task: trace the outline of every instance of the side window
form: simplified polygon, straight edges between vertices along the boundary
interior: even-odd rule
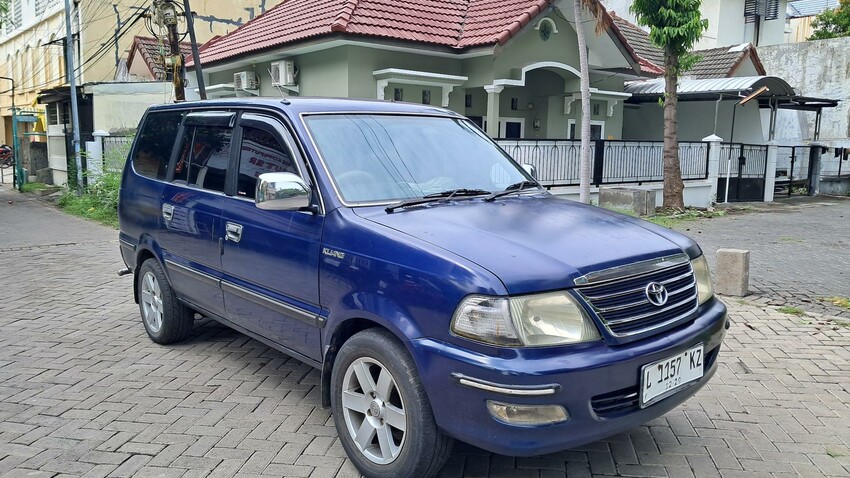
[[[135,171],[143,176],[163,180],[165,178],[173,146],[182,120],[183,112],[164,111],[162,112],[153,112],[148,114],[136,141],[136,147],[132,160]]]
[[[186,126],[184,130],[184,135],[181,142],[181,148],[175,168],[174,175],[174,180],[208,190],[224,192],[226,175],[230,158],[232,129],[227,127],[207,126]]]
[[[239,170],[237,186],[237,196],[254,199],[257,179],[261,174],[271,172],[288,172],[297,174],[297,170],[289,150],[279,142],[274,135],[264,130],[243,125],[243,133],[239,156]]]

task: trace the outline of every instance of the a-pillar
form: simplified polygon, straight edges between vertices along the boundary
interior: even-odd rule
[[[487,120],[486,132],[490,137],[495,138],[499,137],[500,95],[504,88],[503,86],[489,85],[491,86],[485,86],[484,88],[488,95],[486,120]]]
[[[763,196],[764,202],[774,202],[774,196],[776,172],[778,149],[778,144],[774,141],[769,141],[767,144],[767,160],[765,176],[764,197]]]
[[[701,140],[709,143],[709,147],[707,171],[707,180],[711,183],[710,196],[710,200],[712,204],[718,201],[718,182],[720,166],[721,146],[723,139],[713,134]]]

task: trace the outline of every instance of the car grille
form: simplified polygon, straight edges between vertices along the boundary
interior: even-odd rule
[[[653,332],[676,325],[692,317],[698,306],[698,298],[696,282],[689,258],[682,254],[603,271],[584,277],[577,281],[577,290],[597,314],[606,328],[614,337],[635,339]],[[648,285],[654,282],[663,284],[668,293],[667,302],[661,306],[655,305],[649,301],[645,291]]]
[[[636,411],[640,408],[639,397],[639,386],[633,386],[607,393],[595,396],[591,399],[591,405],[595,414],[601,418],[615,418],[622,415]],[[718,346],[706,354],[706,359],[704,365],[704,372],[710,370],[717,358],[720,347]]]

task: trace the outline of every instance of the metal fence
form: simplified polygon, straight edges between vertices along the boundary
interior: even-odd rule
[[[104,166],[107,171],[120,171],[123,167],[133,141],[133,136],[107,136],[103,138],[103,148]]]
[[[764,178],[766,173],[767,163],[767,146],[759,145],[736,143],[721,143],[719,171],[721,177],[726,177],[731,167],[731,177],[752,178]]]
[[[591,161],[592,181],[594,185],[655,182],[663,182],[663,142],[651,141],[596,140],[591,142]],[[531,164],[536,168],[538,182],[549,187],[578,185],[580,180],[580,140],[552,140],[498,139],[497,143],[520,164]],[[706,179],[708,175],[709,142],[681,142],[679,149],[680,162],[683,179]]]

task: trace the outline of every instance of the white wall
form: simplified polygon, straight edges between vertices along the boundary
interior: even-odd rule
[[[758,53],[769,75],[780,76],[788,82],[802,95],[840,100],[838,107],[824,109],[821,127],[821,141],[834,146],[850,147],[850,84],[850,37],[759,47]],[[777,140],[784,143],[811,139],[814,131],[815,114],[792,111],[782,111],[777,120]]]
[[[85,85],[85,93],[93,95],[93,124],[94,130],[101,130],[109,132],[118,129],[135,128],[147,108],[152,105],[170,102],[173,95],[173,85],[169,82],[143,82],[139,83],[113,83],[89,85]]]
[[[725,101],[721,103],[717,116],[717,129],[715,133],[715,102],[711,101],[689,102],[679,102],[679,141],[699,141],[712,134],[716,134],[728,142],[731,137],[731,128],[733,101]],[[655,103],[644,103],[638,109],[626,108],[623,134],[624,139],[637,140],[663,140],[663,109]],[[764,140],[761,117],[756,103],[752,102],[743,107],[738,107],[736,113],[734,142],[762,144]]]
[[[713,205],[716,199],[711,192],[712,184],[713,180],[700,180],[698,181],[685,181],[685,187],[683,193],[684,203],[686,207],[692,207],[705,208]],[[647,185],[635,186],[625,184],[620,187],[634,187],[638,189],[651,190],[655,192],[656,196],[656,205],[660,207],[663,203],[663,183],[652,183]],[[579,187],[565,187],[563,188],[553,188],[550,192],[555,195],[562,198],[579,201]],[[591,200],[592,204],[599,204],[598,193],[599,188],[591,187]]]

